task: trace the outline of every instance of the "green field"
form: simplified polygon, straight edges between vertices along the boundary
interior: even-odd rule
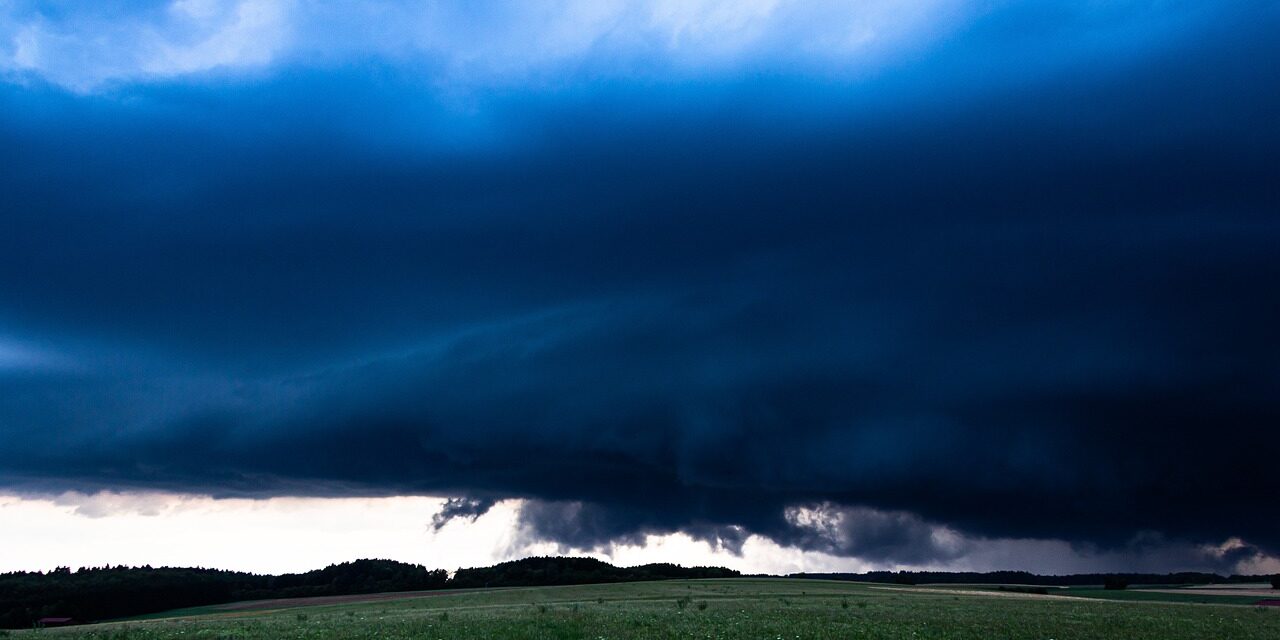
[[[593,639],[650,638],[723,638],[784,639],[810,638],[981,639],[1001,638],[1070,639],[1280,639],[1280,611],[1248,606],[1113,601],[812,580],[732,579],[463,591],[373,602],[223,611],[207,607],[180,616],[57,629],[10,632],[11,637],[146,639],[187,639],[348,638],[390,640],[402,638],[570,638]]]

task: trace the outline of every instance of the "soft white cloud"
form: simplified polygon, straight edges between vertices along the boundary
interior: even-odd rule
[[[653,25],[664,34],[669,45],[673,48],[684,46],[709,46],[722,49],[736,49],[747,45],[765,35],[771,19],[782,0],[756,0],[744,1],[722,0],[657,0],[651,7],[650,18]]]
[[[1238,573],[1245,574],[1280,574],[1280,558],[1268,555],[1239,537],[1232,537],[1220,544],[1202,546],[1201,551],[1209,556],[1229,563],[1233,563]]]
[[[175,41],[157,33],[153,46],[141,63],[142,72],[151,75],[164,76],[203,71],[220,67],[243,67],[264,65],[271,62],[276,54],[287,47],[291,36],[288,17],[292,3],[281,0],[245,0],[226,6],[212,0],[178,0],[171,9],[174,18],[195,33],[194,37]]]
[[[942,30],[959,27],[974,10],[963,0],[866,0],[859,2],[783,0],[551,0],[527,2],[411,3],[320,2],[304,0],[175,0],[158,8],[141,5],[134,11],[113,11],[90,4],[55,13],[0,7],[0,71],[37,76],[78,91],[90,91],[111,83],[149,81],[219,70],[256,69],[284,61],[330,61],[352,57],[419,61],[431,81],[444,84],[480,84],[534,79],[552,73],[698,72],[755,63],[767,58],[779,64],[801,60],[842,68],[880,60],[889,52],[923,45]]]
[[[526,547],[531,553],[521,555],[549,554],[590,556],[622,566],[667,562],[690,566],[722,566],[750,574],[763,573],[779,575],[802,572],[860,572],[884,568],[883,564],[872,563],[858,558],[836,556],[820,552],[808,551],[782,545],[764,536],[750,535],[742,545],[740,554],[682,533],[664,535],[647,535],[641,544],[616,544],[597,549],[579,549],[545,543]]]
[[[149,492],[127,493],[103,491],[92,494],[78,492],[65,492],[52,498],[53,505],[64,507],[71,507],[73,514],[90,518],[100,518],[114,516],[159,516],[163,514],[178,512],[199,499],[191,496]]]
[[[291,18],[295,5],[290,0],[178,0],[160,12],[141,5],[136,12],[123,14],[87,4],[51,18],[38,11],[22,13],[0,10],[0,39],[8,39],[8,47],[0,45],[0,70],[16,74],[32,74],[77,91],[87,91],[114,81],[134,81],[164,78],[219,69],[240,69],[260,67],[271,62],[292,43]]]

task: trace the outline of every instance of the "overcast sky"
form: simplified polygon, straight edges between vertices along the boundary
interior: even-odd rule
[[[895,568],[1280,571],[1280,520],[1270,505],[1280,493],[1280,76],[1280,2],[675,0],[524,2],[105,1],[96,3],[0,1],[0,570],[88,564],[191,564],[265,571],[301,570],[358,557],[392,557],[450,569],[537,553],[586,553],[620,562],[716,563],[751,571]]]

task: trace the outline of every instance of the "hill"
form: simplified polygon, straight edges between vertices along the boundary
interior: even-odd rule
[[[527,586],[627,582],[684,578],[733,577],[739,572],[717,567],[686,568],[671,564],[655,564],[623,568],[590,558],[534,557],[481,568],[460,569],[451,580],[445,570],[387,560],[358,560],[304,573],[273,576],[199,568],[106,567],[0,574],[0,628],[24,628],[45,617],[66,617],[81,621],[113,619],[174,609],[249,600],[326,596],[496,586]]]
[[[446,587],[448,577],[446,571],[387,560],[358,560],[304,573],[273,576],[199,568],[108,567],[78,569],[59,568],[49,572],[21,572],[0,574],[0,628],[25,628],[44,617],[68,617],[80,621],[111,619],[179,608],[244,600],[438,589]]]

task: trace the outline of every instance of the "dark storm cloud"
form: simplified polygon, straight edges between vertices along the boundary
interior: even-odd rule
[[[462,519],[473,521],[488,512],[496,503],[493,499],[470,498],[449,498],[441,510],[432,518],[432,528],[438,531],[453,520]]]
[[[828,504],[797,506],[787,510],[787,519],[794,531],[788,541],[802,548],[819,550],[830,554],[880,559],[901,564],[919,565],[950,560],[961,556],[967,550],[965,542],[959,539],[949,539],[937,525],[926,522],[914,514],[861,508],[841,508]]]
[[[615,544],[644,545],[646,534],[666,534],[676,530],[665,517],[650,507],[636,509],[623,505],[606,505],[576,501],[550,501],[534,499],[522,503],[518,511],[517,527],[521,535],[529,542],[551,540],[561,545],[563,550],[603,548]],[[714,550],[723,550],[740,555],[747,538],[753,533],[740,525],[725,524],[719,520],[709,521],[695,518],[681,523],[678,530],[697,540],[707,542]]]
[[[300,70],[248,85],[167,84],[80,98],[38,84],[1,90],[0,346],[26,354],[0,365],[0,482],[24,490],[152,487],[228,495],[427,493],[486,497],[452,503],[450,516],[475,517],[499,497],[534,497],[520,516],[528,530],[580,547],[679,529],[734,550],[748,531],[806,548],[914,563],[952,557],[930,537],[935,522],[980,536],[1050,538],[1114,547],[1148,530],[1197,543],[1237,536],[1271,551],[1280,548],[1280,524],[1264,507],[1277,490],[1280,359],[1280,219],[1280,85],[1272,8],[1219,13],[1156,44],[1021,66],[989,59],[1026,46],[1002,21],[1038,22],[999,13],[901,74],[847,86],[829,79],[782,78],[632,86],[624,83],[487,98],[461,114],[399,70],[362,74]],[[853,509],[826,533],[797,526],[787,507],[827,504]]]

